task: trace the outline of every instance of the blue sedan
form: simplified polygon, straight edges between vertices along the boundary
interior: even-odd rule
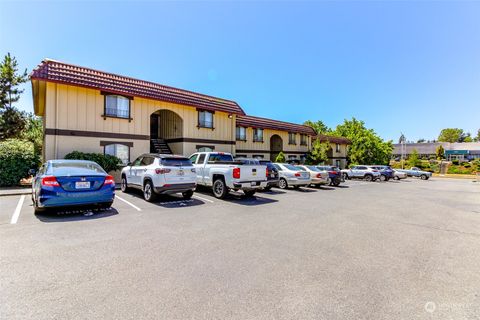
[[[36,175],[32,183],[32,199],[36,213],[51,208],[63,209],[82,208],[108,208],[111,206],[115,196],[115,182],[112,176],[108,175],[97,163],[91,161],[79,160],[50,160],[43,164]]]

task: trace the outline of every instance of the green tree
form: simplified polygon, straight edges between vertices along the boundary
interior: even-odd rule
[[[427,141],[423,138],[419,139],[418,138],[417,143],[424,143]]]
[[[281,150],[277,156],[276,155],[275,162],[284,163],[286,160],[284,153]]]
[[[470,133],[467,133],[463,138],[461,142],[473,142],[473,138],[472,138]]]
[[[352,143],[348,149],[347,158],[350,164],[388,164],[391,158],[393,147],[392,141],[385,141],[378,136],[373,129],[369,129],[365,127],[365,123],[354,118],[350,121],[345,119],[343,124],[338,125],[331,134],[348,138]]]
[[[415,167],[419,165],[421,163],[419,159],[419,155],[417,150],[415,149],[413,149],[412,153],[409,155],[408,160],[408,165],[411,167]]]
[[[440,160],[444,158],[445,151],[442,145],[439,145],[436,149],[436,156],[437,160]]]
[[[14,107],[7,106],[2,110],[0,112],[0,140],[3,140],[13,138],[18,138],[22,135],[22,131],[26,128],[27,122],[24,114]]]
[[[438,141],[443,142],[451,142],[449,143],[458,142],[462,142],[463,140],[466,136],[463,131],[463,129],[455,128],[445,128],[447,129],[442,129],[438,138]]]
[[[22,73],[18,73],[18,63],[15,57],[11,57],[10,53],[7,53],[4,58],[0,65],[0,109],[5,109],[7,106],[11,108],[13,103],[18,101],[20,97],[24,90],[19,88],[20,85],[28,81],[27,70]]]
[[[321,140],[317,139],[313,143],[311,152],[309,153],[307,157],[307,161],[309,164],[313,164],[315,165],[323,163],[327,161],[328,159],[328,152],[331,147],[330,143],[328,141],[324,142],[320,142],[320,141]]]
[[[477,134],[477,136],[473,139],[477,142],[480,142],[480,129],[478,129]]]
[[[308,120],[304,122],[304,125],[312,127],[316,132],[318,134],[326,134],[330,132],[331,130],[330,128],[323,123],[323,121],[319,120],[314,122],[310,120]]]
[[[40,155],[42,151],[43,139],[43,126],[42,119],[38,117],[31,113],[30,113],[25,116],[26,124],[25,128],[21,134],[21,138],[33,142],[36,153]]]

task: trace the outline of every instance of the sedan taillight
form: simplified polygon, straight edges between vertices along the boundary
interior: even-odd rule
[[[317,178],[321,178],[322,177],[320,173],[319,172],[316,176]]]
[[[301,173],[300,172],[296,172],[295,175],[295,177],[301,177]]]
[[[104,185],[114,185],[115,183],[113,176],[109,175],[107,175],[104,181]]]
[[[51,176],[45,176],[47,177],[43,177],[41,181],[42,186],[48,186],[53,187],[60,186],[56,178],[57,177]]]

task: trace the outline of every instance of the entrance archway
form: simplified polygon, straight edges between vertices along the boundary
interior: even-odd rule
[[[270,141],[270,157],[271,161],[275,161],[276,158],[278,154],[282,151],[283,151],[283,141],[281,137],[279,135],[275,134],[271,136]]]
[[[183,143],[179,138],[183,138],[183,120],[178,114],[169,110],[163,109],[155,112],[150,115],[150,152],[159,153],[166,153],[183,154]]]

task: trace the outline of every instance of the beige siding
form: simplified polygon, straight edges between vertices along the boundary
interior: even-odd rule
[[[253,142],[253,128],[246,128],[246,137],[247,141],[236,141],[236,149],[243,150],[257,150],[270,151],[270,138],[275,134],[281,137],[283,141],[283,151],[293,152],[297,152],[300,154],[308,152],[310,143],[310,137],[307,137],[307,145],[300,145],[300,134],[296,134],[296,145],[289,145],[288,135],[288,131],[273,130],[269,129],[264,129],[264,142]],[[244,153],[240,151],[241,154],[245,154]]]

